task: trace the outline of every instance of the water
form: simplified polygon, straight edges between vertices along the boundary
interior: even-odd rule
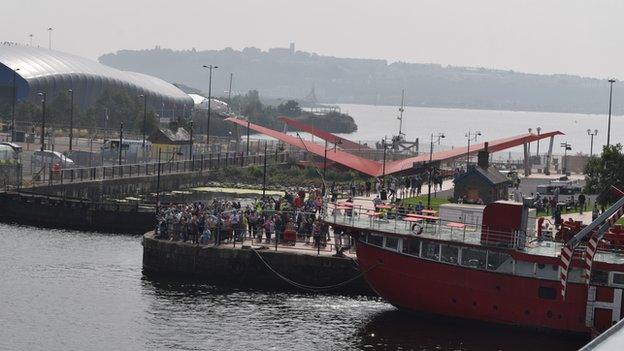
[[[406,135],[407,140],[413,140],[418,137],[422,143],[429,143],[431,133],[443,132],[446,136],[442,143],[448,146],[466,146],[465,134],[469,131],[480,130],[484,135],[479,138],[479,142],[516,135],[528,132],[528,128],[532,128],[535,134],[538,126],[542,128],[542,132],[559,130],[567,134],[555,138],[554,153],[563,153],[559,143],[566,141],[572,144],[572,154],[579,152],[590,154],[590,137],[587,133],[588,129],[593,130],[598,129],[598,134],[594,139],[594,152],[601,149],[602,145],[606,144],[607,126],[607,115],[535,112],[455,109],[435,108],[405,107],[402,130]],[[342,135],[353,141],[369,141],[378,141],[384,136],[396,135],[399,129],[398,106],[384,106],[341,104],[341,110],[351,115],[358,126],[358,132]],[[611,143],[624,142],[624,116],[612,116],[611,135]],[[546,152],[549,143],[545,140],[541,142],[540,153]],[[521,150],[517,147],[514,151]]]
[[[141,270],[142,249],[139,237],[41,229],[0,224],[0,262],[2,282],[0,286],[0,350],[323,350],[564,350],[575,350],[587,340],[582,338],[531,332],[474,323],[457,323],[401,313],[388,304],[377,299],[223,289],[199,283],[155,281],[143,277]]]

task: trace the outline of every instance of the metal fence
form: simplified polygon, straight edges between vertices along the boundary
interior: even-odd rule
[[[161,174],[200,172],[228,167],[245,167],[253,165],[265,165],[265,155],[246,155],[242,153],[215,153],[217,154],[198,155],[186,160],[172,160],[157,162],[127,164],[92,167],[84,167],[61,169],[55,169],[51,164],[41,168],[32,175],[32,186],[49,185],[89,181],[158,175],[159,169]],[[266,164],[278,164],[288,162],[294,158],[302,157],[296,153],[283,152],[272,154],[266,154]]]

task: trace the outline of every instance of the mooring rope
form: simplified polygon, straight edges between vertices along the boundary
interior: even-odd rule
[[[326,286],[311,286],[296,282],[284,276],[271,267],[264,259],[257,250],[252,248],[252,250],[266,267],[278,277],[283,280],[289,284],[301,289],[314,292],[318,292],[330,290],[334,289],[347,284],[357,279],[381,265],[381,263],[374,265],[365,271],[361,272],[357,275],[340,283],[335,284]]]

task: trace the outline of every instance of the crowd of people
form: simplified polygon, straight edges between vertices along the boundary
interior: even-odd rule
[[[158,238],[176,241],[188,241],[198,244],[210,244],[219,245],[224,243],[241,242],[245,240],[252,240],[256,243],[269,243],[293,244],[297,241],[303,241],[306,245],[325,246],[330,239],[329,225],[320,221],[320,214],[323,204],[322,191],[316,187],[306,191],[302,189],[294,192],[285,192],[284,196],[276,197],[263,197],[245,204],[236,201],[216,200],[205,202],[200,201],[184,204],[172,204],[160,207],[157,218],[156,234]],[[341,243],[342,233],[338,233],[335,243]]]

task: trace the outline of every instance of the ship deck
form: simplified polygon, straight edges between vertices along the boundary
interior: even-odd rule
[[[481,239],[481,227],[462,223],[437,221],[433,222],[424,221],[419,223],[422,227],[422,233],[417,234],[412,231],[412,226],[414,222],[402,219],[390,219],[378,218],[354,211],[354,215],[349,216],[343,213],[334,215],[328,215],[323,219],[328,223],[383,233],[396,234],[409,237],[428,239],[486,247],[502,248],[500,247],[510,248],[515,247],[515,240],[494,245],[485,245]],[[531,231],[528,235],[524,249],[527,254],[550,257],[558,257],[564,244],[553,241],[538,241],[535,232]],[[624,253],[620,253],[598,250],[593,260],[613,264],[624,264]]]

